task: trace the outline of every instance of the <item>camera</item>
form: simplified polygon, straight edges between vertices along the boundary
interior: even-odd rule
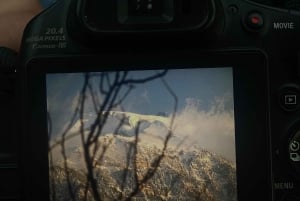
[[[240,0],[80,0],[64,0],[56,3],[35,17],[25,29],[17,69],[16,105],[17,117],[16,126],[18,154],[15,164],[17,188],[15,200],[46,200],[155,200],[274,201],[300,201],[300,70],[299,37],[300,11],[291,8],[275,7],[266,3]]]

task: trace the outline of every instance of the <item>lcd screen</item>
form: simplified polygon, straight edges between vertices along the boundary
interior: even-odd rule
[[[232,67],[196,68],[185,68],[164,70],[140,70],[79,73],[50,73],[46,75],[48,123],[50,200],[81,200],[85,201],[104,200],[172,200],[233,201],[237,200],[236,155],[234,109],[233,72]]]

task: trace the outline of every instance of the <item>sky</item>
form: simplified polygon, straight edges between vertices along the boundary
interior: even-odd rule
[[[176,95],[178,100],[178,104],[177,111],[174,111],[174,98],[163,83],[161,79],[157,79],[141,84],[133,84],[133,88],[130,93],[122,103],[116,110],[122,110],[142,114],[155,115],[163,113],[169,116],[174,113],[176,114],[177,135],[181,135],[189,139],[189,143],[196,143],[205,148],[216,152],[231,160],[235,160],[234,137],[233,96],[232,67],[223,68],[211,68],[185,69],[169,70],[163,78]],[[84,80],[84,74],[80,73],[74,73],[70,74],[47,74],[47,107],[52,119],[53,129],[52,127],[54,137],[63,131],[68,123],[78,102],[79,93],[82,88]],[[128,79],[141,79],[155,74],[159,71],[147,70],[149,71],[130,71],[128,75]],[[100,94],[98,89],[99,81],[99,77],[95,77],[90,82],[100,102],[104,100],[104,96]],[[93,111],[92,103],[90,98],[88,98],[86,104],[87,111]],[[128,88],[127,85],[120,89],[119,95],[125,94]],[[108,75],[112,81],[115,77],[114,71]]]

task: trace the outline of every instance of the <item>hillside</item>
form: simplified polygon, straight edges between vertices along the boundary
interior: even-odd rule
[[[188,201],[233,201],[237,200],[236,193],[236,172],[234,164],[226,160],[222,157],[196,146],[187,148],[183,147],[178,147],[170,145],[167,149],[166,153],[153,177],[143,184],[140,190],[131,200],[138,201],[142,200],[155,201],[173,200]],[[131,193],[136,186],[134,178],[135,173],[133,160],[127,161],[127,158],[133,159],[132,155],[128,154],[131,146],[134,141],[134,137],[128,137],[113,135],[105,135],[98,140],[101,145],[109,144],[103,158],[94,168],[94,174],[97,180],[98,188],[101,194],[101,199],[106,201],[115,200],[121,200],[119,196],[126,197]],[[86,172],[83,164],[82,149],[74,140],[66,143],[67,151],[67,163],[69,168],[68,172],[70,180],[69,184],[73,187],[75,200],[84,200],[93,201],[92,196],[91,189],[86,187]],[[137,175],[140,181],[150,167],[151,162],[155,160],[161,152],[162,146],[162,141],[158,139],[143,137],[139,142],[137,148]],[[71,200],[66,174],[63,161],[57,155],[59,150],[52,150],[55,155],[50,180],[52,181],[51,190],[55,185],[55,194],[56,200]],[[88,195],[84,199],[85,189],[88,189]],[[102,154],[100,149],[96,159]],[[126,179],[124,179],[125,172],[127,175]],[[127,162],[130,164],[126,167]]]

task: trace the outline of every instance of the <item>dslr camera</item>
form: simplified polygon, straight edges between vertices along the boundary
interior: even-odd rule
[[[24,201],[47,200],[55,201],[68,200],[140,200],[263,201],[300,201],[300,11],[296,11],[299,1],[280,2],[276,1],[215,0],[64,0],[56,3],[35,17],[26,27],[16,70],[17,78],[17,108],[16,139],[18,150],[15,162],[15,179],[6,175],[6,181],[14,181],[15,192],[7,190],[3,197]],[[3,162],[3,172],[11,171],[12,167]]]

